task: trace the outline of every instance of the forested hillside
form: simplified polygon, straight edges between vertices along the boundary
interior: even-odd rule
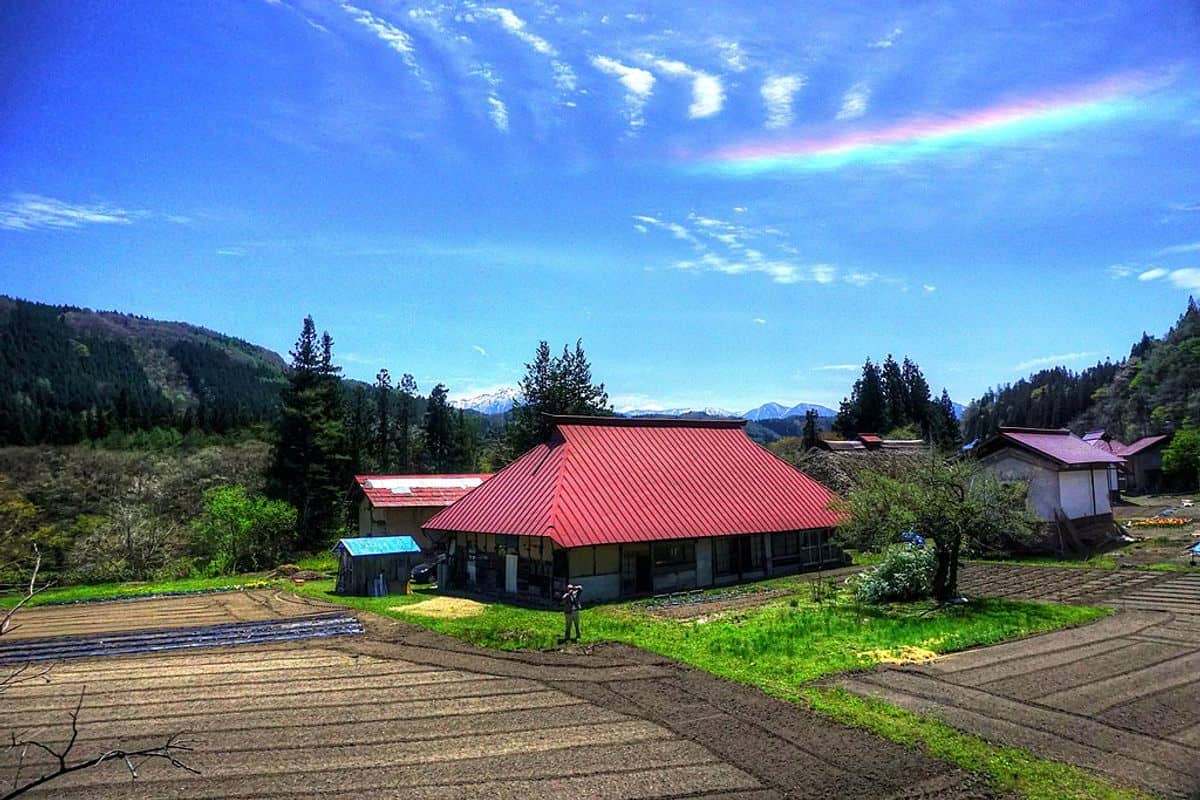
[[[1077,373],[1062,367],[1041,371],[1024,379],[992,389],[969,405],[963,415],[964,438],[968,441],[990,435],[1001,425],[1037,427],[1068,427],[1077,433],[1102,428],[1128,443],[1144,436],[1172,431],[1187,425],[1200,425],[1200,310],[1191,298],[1180,320],[1160,339],[1146,334],[1132,346],[1128,358],[1116,363],[1106,361]]]
[[[66,306],[53,306],[0,297],[0,446],[45,443],[65,444],[101,439],[116,432],[142,431],[162,427],[184,430],[193,428],[219,433],[273,420],[277,413],[285,366],[278,354],[242,341],[184,323],[162,322],[114,312],[98,312]]]

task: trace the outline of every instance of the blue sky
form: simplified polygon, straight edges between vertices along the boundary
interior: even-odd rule
[[[458,397],[516,382],[540,338],[558,347],[579,337],[618,407],[716,405],[739,411],[766,401],[837,404],[865,358],[909,354],[960,402],[1042,366],[1122,357],[1143,330],[1160,335],[1200,289],[1200,14],[1194,2],[816,4],[708,3],[691,12],[676,4],[255,0],[203,3],[15,2],[0,5],[0,293],[198,323],[287,353],[306,313],[333,334],[346,375],[370,380],[379,367],[415,374],[423,392],[440,380]]]

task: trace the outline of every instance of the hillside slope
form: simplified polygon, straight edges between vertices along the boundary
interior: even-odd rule
[[[277,412],[286,366],[281,357],[267,349],[193,325],[159,321],[113,312],[101,312],[66,306],[53,306],[0,296],[0,445],[42,442],[70,443],[103,436],[113,430],[139,430],[161,425],[179,425],[221,431],[272,419]]]

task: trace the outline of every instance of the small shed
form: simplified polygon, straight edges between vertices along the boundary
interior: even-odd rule
[[[339,556],[339,569],[335,590],[337,594],[359,596],[381,596],[390,593],[389,588],[401,585],[408,580],[411,570],[421,559],[421,550],[412,536],[382,536],[378,537],[342,538],[331,550]]]

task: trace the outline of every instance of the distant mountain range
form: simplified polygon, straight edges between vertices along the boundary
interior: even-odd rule
[[[700,416],[738,418],[754,421],[781,419],[792,416],[802,416],[810,409],[815,409],[820,417],[832,417],[837,414],[834,410],[819,404],[803,403],[788,406],[772,402],[757,407],[740,414],[736,412],[717,407],[681,407],[662,409],[631,409],[619,411],[621,415],[629,417],[673,417]],[[514,403],[520,400],[520,391],[514,388],[503,388],[498,390],[452,401],[453,407],[489,415],[506,413],[512,409]]]

